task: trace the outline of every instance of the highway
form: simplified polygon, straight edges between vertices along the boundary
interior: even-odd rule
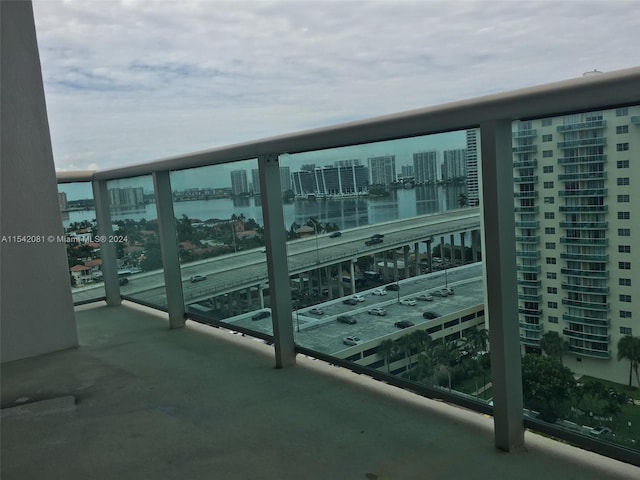
[[[444,213],[421,216],[343,231],[341,237],[331,238],[328,233],[288,242],[288,273],[292,275],[354,259],[362,255],[394,249],[436,237],[480,228],[479,208],[475,207],[449,211]],[[181,270],[185,302],[192,303],[200,300],[267,283],[266,255],[261,248],[207,259],[182,265]],[[153,305],[166,306],[163,272],[160,270],[131,275],[127,285],[121,287],[121,294]],[[74,302],[81,302],[105,295],[102,284],[73,290]],[[384,242],[366,247],[364,242],[375,234],[384,235]],[[195,275],[207,276],[206,280],[194,283],[189,279]]]

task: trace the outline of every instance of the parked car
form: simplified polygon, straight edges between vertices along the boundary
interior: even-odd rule
[[[357,322],[353,317],[345,315],[343,315],[337,317],[337,322],[347,324],[356,324]]]
[[[365,297],[363,295],[355,294],[354,296],[353,294],[351,298],[357,301],[358,302],[363,302],[365,301]]]
[[[430,294],[434,297],[447,297],[449,293],[443,290],[435,290]]]
[[[350,346],[358,345],[361,341],[360,337],[354,336],[348,336],[343,338],[343,343]]]
[[[372,293],[373,295],[382,296],[387,295],[387,291],[384,289],[374,289]]]
[[[439,315],[435,313],[430,311],[427,311],[423,313],[423,318],[428,319],[434,319],[439,317]]]
[[[365,245],[369,246],[384,242],[382,238],[373,238],[373,237],[365,241]]]
[[[402,328],[400,329],[408,328],[415,325],[413,322],[406,320],[401,320],[403,321],[399,321],[394,324],[397,328]]]
[[[318,308],[311,308],[313,309],[309,310],[309,313],[316,315],[323,315],[324,313],[324,311],[322,309]]]
[[[393,283],[386,286],[386,289],[392,291],[398,291],[400,288],[398,284],[397,283]]]
[[[599,426],[601,427],[596,427],[591,430],[590,434],[598,436],[601,435],[612,435],[613,433],[611,429],[607,427],[605,427]]]
[[[369,314],[373,315],[382,316],[386,316],[386,311],[382,308],[377,307],[368,311]]]
[[[453,288],[449,287],[446,287],[442,289],[442,291],[446,291],[449,296],[454,295],[454,291]]]
[[[271,313],[269,311],[266,310],[258,312],[251,317],[252,320],[255,321],[270,317]]]
[[[401,301],[400,299],[400,304],[408,306],[414,306],[416,305],[416,301],[413,299],[402,299]]]
[[[425,301],[433,301],[433,296],[430,294],[422,294],[418,296],[417,295],[416,300]]]
[[[343,299],[343,304],[350,305],[357,305],[359,301],[353,298],[349,298],[344,300]]]
[[[194,275],[190,277],[191,284],[192,283],[194,283],[206,280],[207,278],[206,276],[202,275]]]
[[[343,234],[339,231],[335,231],[329,235],[331,239],[332,238],[337,238],[341,236]]]

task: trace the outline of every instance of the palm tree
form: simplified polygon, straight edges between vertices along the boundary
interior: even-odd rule
[[[562,339],[558,332],[550,331],[542,335],[540,342],[541,349],[549,356],[557,359],[562,363],[563,355],[567,353],[569,349],[569,345],[567,341]]]
[[[448,377],[448,387],[451,391],[451,371],[459,357],[459,348],[456,340],[447,340],[443,337],[433,350],[433,355],[435,360],[444,367]]]
[[[638,384],[640,385],[640,379],[638,370],[640,363],[640,337],[635,337],[628,335],[621,338],[618,342],[617,347],[618,351],[617,356],[617,361],[626,360],[630,361],[629,382],[629,387],[632,387],[632,372],[635,372]]]
[[[390,361],[394,348],[394,344],[393,340],[387,339],[380,343],[378,348],[380,353],[383,357],[387,368],[387,373],[390,373]]]
[[[488,338],[488,332],[485,328],[478,329],[474,327],[466,331],[464,336],[465,342],[465,349],[474,355],[481,351],[487,352]]]

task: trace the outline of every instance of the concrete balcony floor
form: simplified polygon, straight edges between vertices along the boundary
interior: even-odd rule
[[[493,448],[492,419],[477,413],[426,399],[360,375],[300,356],[295,367],[280,370],[273,368],[273,348],[246,337],[188,322],[187,328],[170,331],[166,315],[129,304],[114,308],[99,304],[79,308],[76,313],[81,347],[2,365],[2,405],[9,408],[22,398],[26,406],[3,409],[1,475],[2,480],[51,478],[78,479],[420,479],[552,479],[640,478],[640,469],[530,433],[525,451],[507,454]]]

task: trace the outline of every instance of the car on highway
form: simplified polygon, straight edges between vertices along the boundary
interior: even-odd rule
[[[126,278],[120,278],[119,280],[119,284],[120,286],[124,286],[129,284],[129,280]]]
[[[433,301],[433,296],[430,294],[422,294],[418,296],[417,295],[416,300],[423,301]]]
[[[597,436],[604,435],[612,435],[613,433],[611,429],[607,427],[599,426],[601,427],[596,427],[591,430],[589,434]]]
[[[394,326],[395,325],[398,328],[405,329],[403,328],[408,328],[415,325],[413,322],[407,320],[403,320],[401,321],[395,322]]]
[[[413,299],[401,299],[400,302],[400,304],[408,306],[414,306],[416,305],[416,301]]]
[[[380,239],[384,238],[384,234],[375,234],[370,237],[373,239]]]
[[[207,278],[206,276],[202,275],[194,275],[190,277],[191,284],[192,283],[194,283],[206,280]]]
[[[386,286],[386,289],[392,291],[399,291],[400,288],[398,284],[397,283],[393,283]]]
[[[374,295],[381,296],[387,295],[387,291],[384,289],[376,289],[372,291],[373,296]]]
[[[431,292],[431,295],[434,297],[446,297],[448,296],[448,292],[444,290],[435,290]]]
[[[440,290],[444,291],[447,292],[447,293],[449,296],[454,295],[454,291],[453,288],[449,287],[446,287]]]
[[[363,295],[355,294],[354,296],[353,294],[351,298],[357,301],[358,302],[363,302],[365,301],[365,297]]]
[[[373,315],[382,316],[386,316],[387,313],[386,312],[383,308],[376,307],[368,311],[369,314]]]
[[[348,305],[357,305],[359,301],[353,298],[348,298],[342,301],[344,302],[341,303]]]
[[[360,337],[354,336],[348,336],[343,338],[343,343],[350,346],[358,345],[361,341]]]
[[[324,311],[322,309],[318,308],[311,308],[313,309],[309,310],[309,313],[316,315],[323,315],[324,313]]]
[[[255,321],[270,317],[271,313],[269,311],[265,310],[258,312],[251,317],[252,320]]]
[[[337,317],[337,322],[345,324],[356,324],[357,322],[353,317],[346,315],[342,315]]]
[[[328,236],[331,238],[337,238],[341,236],[343,234],[339,231],[335,231]]]
[[[439,317],[439,315],[437,313],[429,311],[427,311],[423,313],[423,318],[428,319],[434,319]]]
[[[381,243],[383,243],[383,239],[381,238],[376,238],[372,237],[365,241],[365,245],[369,246]]]

